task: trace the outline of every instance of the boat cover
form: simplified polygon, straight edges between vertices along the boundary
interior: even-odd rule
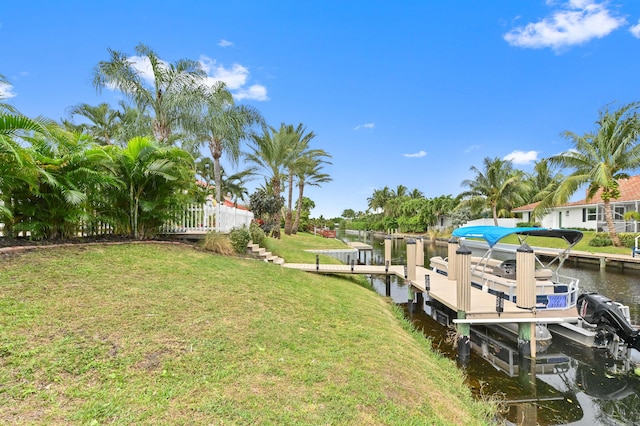
[[[468,227],[462,227],[454,230],[452,235],[459,238],[479,238],[484,240],[492,247],[506,236],[514,234],[528,236],[532,236],[551,237],[564,239],[571,247],[582,239],[583,235],[580,231],[568,229],[557,229],[534,227],[511,227],[489,226],[470,226]]]

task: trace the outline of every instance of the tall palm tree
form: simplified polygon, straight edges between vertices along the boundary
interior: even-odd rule
[[[291,233],[296,234],[299,228],[301,213],[303,208],[304,192],[305,186],[319,186],[323,183],[329,182],[333,179],[327,174],[322,172],[323,165],[331,163],[324,159],[332,157],[323,150],[314,150],[304,154],[301,158],[296,167],[295,172],[297,179],[297,184],[299,191],[295,219],[292,225]]]
[[[193,116],[200,112],[204,96],[204,78],[206,74],[198,61],[182,59],[170,64],[160,59],[156,52],[143,44],[139,44],[135,49],[137,55],[148,62],[152,76],[152,82],[147,82],[142,73],[136,69],[132,60],[126,54],[109,49],[110,60],[98,62],[93,72],[93,84],[99,92],[105,87],[118,89],[134,102],[140,110],[151,110],[153,114],[152,128],[155,138],[162,144],[167,144],[174,129],[193,121]]]
[[[290,153],[288,157],[288,161],[286,166],[288,170],[288,186],[287,207],[285,213],[285,222],[284,226],[285,234],[289,235],[292,233],[293,221],[292,203],[293,201],[293,179],[298,169],[306,167],[304,163],[308,161],[305,157],[314,155],[313,151],[309,150],[309,143],[315,136],[314,132],[305,133],[306,129],[301,122],[296,129],[291,124],[285,127],[286,131],[292,135],[292,143],[290,146]]]
[[[546,198],[541,202],[542,208],[566,203],[573,194],[583,185],[587,185],[587,200],[591,199],[599,190],[604,204],[605,219],[613,244],[620,248],[622,244],[615,229],[611,207],[611,200],[620,197],[618,180],[629,177],[627,173],[640,167],[640,146],[637,142],[640,132],[640,118],[638,114],[639,103],[633,102],[611,111],[608,106],[601,110],[594,131],[580,135],[566,130],[563,135],[573,143],[572,149],[561,154],[548,158],[549,163],[575,170],[565,178],[552,196]]]
[[[207,93],[206,113],[193,123],[193,130],[196,135],[197,143],[201,141],[207,144],[214,162],[215,198],[217,202],[222,202],[222,169],[219,162],[224,152],[232,163],[237,166],[241,153],[240,141],[251,136],[250,130],[253,125],[263,123],[263,119],[258,110],[250,106],[242,105],[235,105],[231,94],[223,84],[210,89]]]
[[[504,217],[510,214],[512,208],[523,204],[524,197],[530,185],[524,180],[522,171],[513,169],[511,161],[487,157],[483,161],[484,165],[483,172],[474,166],[469,169],[476,174],[474,179],[462,181],[462,186],[466,186],[471,189],[460,194],[463,199],[462,204],[467,205],[475,210],[487,208],[491,211],[494,223],[497,227],[499,216]]]
[[[287,131],[286,125],[281,124],[280,129],[276,129],[270,126],[263,125],[261,136],[255,133],[251,135],[252,144],[249,146],[250,152],[246,154],[246,161],[254,164],[263,171],[264,175],[268,180],[274,196],[280,197],[282,190],[282,182],[291,153],[290,146],[294,143],[296,135]],[[272,232],[272,236],[276,238],[280,238],[280,225],[281,213],[277,212],[274,216],[275,227]]]

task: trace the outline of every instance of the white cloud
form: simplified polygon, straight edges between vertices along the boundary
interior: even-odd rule
[[[253,100],[261,101],[265,101],[269,100],[266,87],[261,85],[255,84],[246,89],[241,89],[233,94],[233,97],[238,100],[248,99]]]
[[[472,145],[470,146],[464,150],[464,153],[469,153],[477,150],[480,149],[480,145]]]
[[[234,43],[230,41],[223,39],[222,39],[218,42],[218,46],[223,47],[229,47],[234,45]]]
[[[268,100],[267,91],[266,87],[258,84],[254,84],[246,88],[249,77],[249,69],[239,64],[233,64],[230,69],[218,64],[214,60],[202,54],[199,61],[207,76],[207,83],[212,85],[219,81],[224,82],[233,95],[235,99],[241,100],[246,99],[262,101]]]
[[[12,91],[13,87],[12,85],[5,83],[0,83],[0,99],[6,99],[11,98],[16,96],[16,94]]]
[[[527,152],[516,150],[509,154],[504,157],[504,160],[511,161],[515,164],[520,165],[529,164],[537,160],[538,152],[534,151],[527,151]]]
[[[375,123],[365,123],[367,124],[357,125],[358,126],[354,127],[354,130],[367,129],[371,129],[375,128]]]
[[[640,19],[637,24],[633,26],[631,26],[630,31],[633,36],[637,38],[640,38]]]
[[[556,51],[569,46],[585,43],[594,38],[602,38],[626,23],[625,18],[613,16],[607,8],[607,2],[598,3],[594,0],[570,0],[562,5],[563,9],[554,11],[551,16],[534,23],[530,23],[523,27],[518,27],[506,33],[503,37],[510,45],[528,48],[539,48],[550,47]]]
[[[150,83],[154,83],[154,77],[153,72],[150,61],[147,57],[132,56],[128,58],[132,65],[135,70],[141,75],[143,79]],[[170,65],[165,61],[159,60],[165,66]]]
[[[420,151],[415,153],[409,154],[403,154],[404,157],[409,158],[421,158],[426,156],[427,154],[427,152],[423,150]]]

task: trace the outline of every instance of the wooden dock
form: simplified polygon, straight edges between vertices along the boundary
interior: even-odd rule
[[[496,311],[496,296],[472,287],[471,292],[471,307],[466,313],[465,323],[484,324],[501,322],[506,323],[526,322],[541,323],[578,322],[578,313],[575,308],[564,310],[530,310],[517,307],[515,303],[506,300],[502,301],[504,310],[500,315]],[[409,283],[417,292],[427,294],[425,286],[426,276],[429,276],[430,288],[428,295],[454,311],[457,311],[457,293],[456,282],[443,275],[419,266],[416,269],[416,278]],[[388,267],[381,265],[340,265],[318,264],[300,264],[284,263],[284,267],[312,273],[327,274],[395,275],[401,279],[405,279],[405,267],[401,265],[393,265]]]

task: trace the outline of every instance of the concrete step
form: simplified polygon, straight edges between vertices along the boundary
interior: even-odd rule
[[[285,263],[284,259],[283,259],[278,256],[274,255],[266,250],[266,249],[261,247],[257,244],[250,242],[247,246],[247,250],[250,254],[263,260],[272,263],[279,265],[283,265]]]

